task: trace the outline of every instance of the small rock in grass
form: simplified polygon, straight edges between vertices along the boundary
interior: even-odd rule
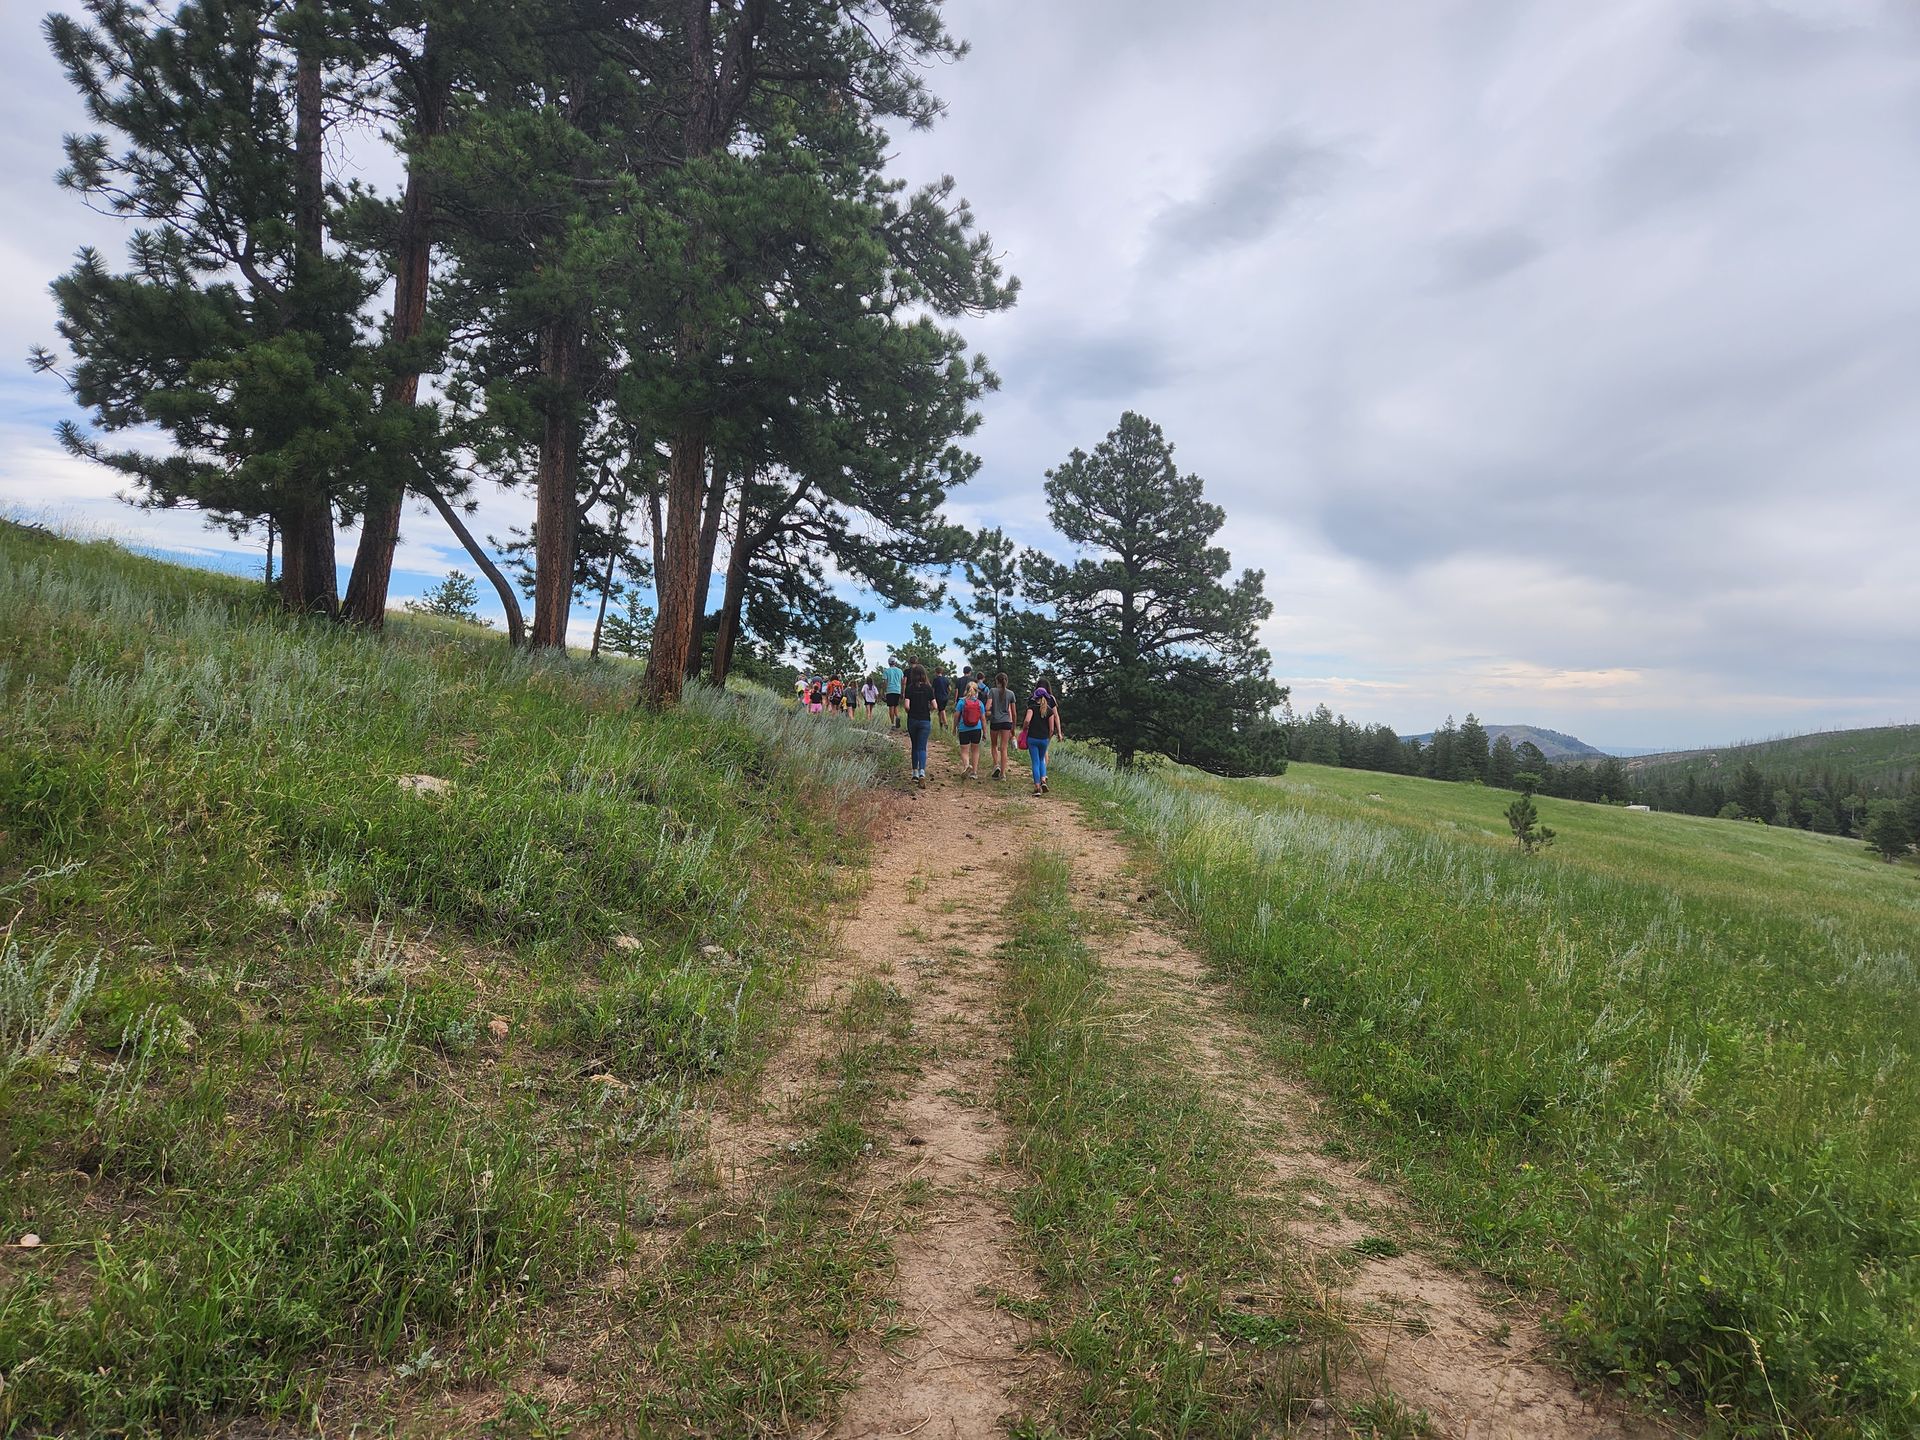
[[[510,1022],[503,1017],[496,1016],[491,1018],[488,1024],[488,1030],[491,1037],[496,1041],[503,1041],[508,1036],[510,1029]]]
[[[452,783],[444,778],[425,774],[412,774],[397,777],[397,782],[401,787],[413,793],[435,795],[446,793],[452,789]]]
[[[41,1237],[36,1233],[29,1232],[21,1236],[18,1242],[18,1247],[24,1249],[31,1249],[40,1247],[43,1243]]]
[[[613,937],[612,944],[617,949],[625,951],[636,951],[642,948],[642,942],[634,936],[622,934]]]
[[[723,947],[717,944],[706,944],[701,947],[701,954],[708,958],[712,958],[725,956],[727,952]]]
[[[1316,1397],[1308,1404],[1308,1415],[1313,1418],[1322,1419],[1330,1417],[1333,1409],[1325,1399]]]

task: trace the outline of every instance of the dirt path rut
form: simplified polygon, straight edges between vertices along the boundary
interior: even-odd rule
[[[1295,1201],[1287,1237],[1312,1264],[1335,1310],[1355,1331],[1362,1364],[1346,1386],[1355,1398],[1384,1386],[1413,1409],[1425,1411],[1435,1434],[1466,1440],[1635,1440],[1668,1434],[1579,1385],[1551,1360],[1536,1316],[1516,1298],[1479,1275],[1431,1259],[1404,1202],[1353,1164],[1325,1154],[1317,1101],[1304,1086],[1278,1075],[1200,955],[1151,919],[1151,896],[1132,855],[1120,841],[1065,803],[1043,801],[1023,830],[1039,829],[1072,860],[1076,905],[1099,919],[1097,949],[1117,988],[1180,1025],[1192,1050],[1193,1069],[1215,1083],[1217,1094],[1237,1109],[1271,1173],[1275,1192]]]
[[[1001,1164],[1008,1137],[997,1111],[995,1092],[1007,1051],[1000,963],[1000,865],[1022,844],[1006,820],[1008,783],[959,782],[951,750],[935,739],[928,785],[898,798],[876,849],[871,887],[842,939],[843,948],[898,985],[910,1000],[919,1069],[903,1098],[889,1110],[890,1144],[875,1168],[876,1192],[898,1191],[911,1227],[895,1237],[899,1334],[860,1355],[859,1383],[829,1435],[854,1440],[910,1435],[935,1440],[1002,1435],[1014,1411],[1013,1386],[1047,1359],[1028,1347],[1029,1327],[994,1304],[994,1293],[1026,1294],[1033,1286],[1008,1208],[1013,1179]]]

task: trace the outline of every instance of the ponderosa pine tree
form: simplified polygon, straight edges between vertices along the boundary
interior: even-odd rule
[[[1037,674],[1034,650],[1043,639],[1042,626],[1018,601],[1020,577],[1017,544],[996,527],[979,531],[960,563],[969,595],[966,604],[954,604],[953,619],[965,629],[953,642],[983,675],[1007,673],[1016,685],[1029,684]]]
[[[1511,788],[1516,769],[1515,752],[1510,738],[1504,733],[1493,742],[1489,755],[1487,784],[1499,788]]]
[[[1490,761],[1489,739],[1486,729],[1474,713],[1469,712],[1459,729],[1454,744],[1451,773],[1441,778],[1470,781],[1486,779]]]
[[[355,322],[376,284],[351,255],[328,249],[323,147],[329,77],[350,73],[358,61],[329,8],[318,1],[204,0],[170,10],[91,0],[85,21],[58,14],[45,23],[48,41],[99,131],[70,137],[59,183],[102,209],[135,222],[128,270],[115,275],[92,249],[53,288],[73,369],[64,377],[101,432],[156,425],[172,439],[172,450],[113,449],[69,422],[60,429],[66,447],[130,478],[146,505],[195,507],[228,524],[272,523],[284,548],[279,592],[289,609],[336,611],[335,510],[356,510],[393,462],[376,442],[379,367]],[[39,351],[36,364],[57,371],[59,359]]]
[[[658,563],[659,611],[645,689],[655,705],[677,701],[704,595],[699,594],[700,533],[709,482],[709,450],[724,397],[740,380],[730,338],[763,309],[769,292],[756,235],[789,219],[754,182],[761,178],[763,157],[784,134],[878,180],[885,149],[871,142],[888,119],[928,125],[940,110],[921,75],[928,62],[964,53],[942,25],[937,0],[812,0],[776,7],[764,0],[684,0],[669,9],[661,30],[678,66],[666,74],[665,91],[678,118],[677,165],[668,175],[672,197],[654,210],[677,218],[677,234],[657,236],[647,254],[668,261],[675,276],[660,289],[674,298],[670,324],[658,327],[659,363],[648,408],[658,414],[671,449],[665,542]],[[985,239],[971,234],[971,218],[936,190],[906,207],[892,232],[881,232],[896,254],[943,260],[938,270],[967,278],[949,294],[932,288],[919,301],[943,315],[1011,303],[1011,287],[1001,287]],[[859,174],[839,174],[829,186],[839,195],[857,195]],[[737,144],[749,133],[760,138],[758,147]]]
[[[1200,477],[1179,472],[1162,431],[1144,416],[1129,412],[1091,453],[1077,449],[1046,477],[1051,522],[1080,553],[1068,564],[1030,550],[1023,561],[1023,589],[1030,603],[1051,609],[1050,659],[1056,660],[1075,734],[1110,745],[1123,767],[1145,752],[1163,753],[1213,770],[1277,772],[1285,767],[1285,736],[1271,714],[1287,693],[1270,676],[1270,657],[1257,641],[1256,625],[1271,613],[1260,571],[1247,570],[1229,582],[1229,554],[1215,543],[1225,512],[1204,500]]]
[[[1871,851],[1890,863],[1907,853],[1913,846],[1914,836],[1908,826],[1900,804],[1892,799],[1873,802],[1865,827],[1865,841]]]

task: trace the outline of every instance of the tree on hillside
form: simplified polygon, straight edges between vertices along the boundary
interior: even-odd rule
[[[1450,779],[1486,781],[1490,763],[1489,741],[1487,731],[1474,713],[1468,713],[1455,738],[1451,773],[1444,777]]]
[[[1869,849],[1891,863],[1913,847],[1914,837],[1898,802],[1887,800],[1873,803],[1865,829],[1865,839]]]
[[[449,571],[440,583],[427,591],[417,600],[407,602],[407,609],[416,613],[463,621],[475,624],[481,623],[475,608],[478,598],[477,585],[471,578],[457,571]]]
[[[930,676],[942,667],[941,650],[930,628],[922,622],[915,621],[911,626],[909,640],[895,650],[903,665],[918,663],[926,668]]]
[[[68,137],[59,183],[106,211],[135,221],[127,271],[117,274],[90,248],[53,288],[72,368],[64,377],[101,432],[157,425],[173,442],[172,450],[114,449],[69,423],[60,430],[67,448],[129,477],[147,505],[196,507],[229,524],[273,523],[284,548],[279,592],[287,608],[334,613],[338,605],[334,545],[336,510],[354,511],[392,461],[379,444],[375,392],[382,371],[355,320],[377,285],[352,255],[327,246],[330,207],[323,165],[330,85],[351,74],[357,61],[330,8],[311,0],[289,5],[218,0],[173,9],[90,0],[88,22],[57,14],[45,23],[48,40],[99,132]],[[35,364],[57,371],[58,358],[42,350]]]
[[[622,611],[606,615],[601,622],[599,649],[609,653],[632,657],[643,656],[650,645],[653,620],[652,608],[640,603],[637,589],[628,588],[625,593],[625,605]]]
[[[1060,671],[1075,732],[1109,744],[1123,766],[1150,750],[1222,770],[1261,768],[1275,774],[1285,766],[1285,736],[1271,714],[1286,692],[1271,679],[1269,654],[1257,644],[1256,626],[1271,613],[1260,572],[1248,570],[1229,583],[1229,554],[1213,542],[1225,520],[1224,512],[1204,500],[1200,477],[1180,474],[1160,428],[1131,411],[1090,454],[1077,449],[1046,480],[1051,522],[1080,553],[1068,564],[1030,550],[1023,563],[1024,590],[1029,601],[1052,610],[1050,649]]]
[[[785,224],[792,201],[769,167],[809,153],[822,157],[824,187],[865,206],[868,212],[812,252],[885,246],[894,261],[879,316],[914,303],[946,316],[1002,307],[1014,298],[964,205],[949,204],[950,186],[922,191],[905,207],[888,200],[882,127],[890,120],[929,125],[940,109],[922,77],[928,63],[963,53],[928,0],[805,0],[785,5],[688,0],[663,16],[662,34],[676,61],[660,78],[680,123],[672,139],[677,163],[665,175],[674,223],[645,238],[658,292],[672,298],[650,348],[636,351],[631,374],[670,447],[663,553],[656,559],[659,609],[646,683],[647,698],[660,705],[677,701],[704,596],[698,595],[700,532],[710,482],[709,453],[728,398],[741,380],[737,337],[779,292],[782,275],[768,274],[760,232]]]
[[[1512,788],[1516,767],[1515,752],[1509,737],[1503,734],[1495,740],[1490,750],[1487,777],[1488,784],[1501,789]]]
[[[1539,824],[1537,810],[1530,789],[1517,797],[1506,809],[1506,818],[1518,846],[1524,853],[1529,854],[1552,843],[1557,832]]]
[[[1019,583],[1018,546],[1000,528],[980,530],[960,564],[968,593],[966,604],[955,603],[953,618],[964,630],[953,642],[973,666],[983,674],[1006,673],[1024,683],[1033,677],[1032,647],[1035,639],[1032,619],[1016,600]]]

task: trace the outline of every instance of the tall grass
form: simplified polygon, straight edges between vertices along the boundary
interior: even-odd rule
[[[0,927],[12,923],[0,972],[0,1209],[49,1243],[0,1258],[0,1431],[171,1429],[213,1412],[302,1413],[336,1369],[440,1348],[480,1367],[527,1308],[614,1253],[653,1204],[636,1194],[638,1164],[703,1081],[751,1065],[792,958],[838,884],[841,809],[879,774],[885,743],[854,728],[795,725],[768,696],[694,693],[671,715],[637,713],[628,670],[516,653],[463,627],[404,620],[376,639],[276,614],[258,587],[0,526]]]
[[[1452,1223],[1480,1262],[1559,1294],[1559,1329],[1583,1363],[1702,1411],[1736,1434],[1920,1434],[1920,994],[1915,977],[1912,879],[1810,837],[1789,836],[1777,865],[1716,846],[1749,844],[1742,829],[1565,804],[1550,812],[1563,843],[1531,860],[1492,834],[1504,796],[1371,776],[1369,796],[1321,793],[1306,767],[1282,785],[1123,775],[1069,755],[1060,768],[1156,850],[1172,893],[1273,1035],[1336,1099],[1360,1137],[1397,1163],[1411,1189]],[[1478,800],[1486,827],[1448,812]]]

